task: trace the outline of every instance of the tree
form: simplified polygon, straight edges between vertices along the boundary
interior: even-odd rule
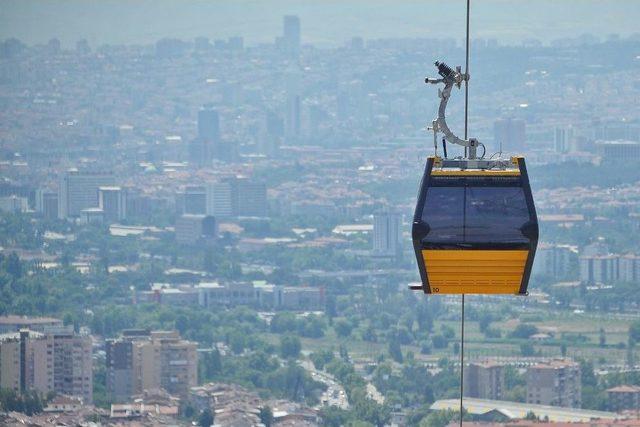
[[[403,356],[400,343],[397,339],[392,339],[389,341],[388,350],[389,354],[393,359],[395,361],[398,363],[402,363],[403,361]]]
[[[211,273],[215,273],[216,271],[216,262],[214,253],[213,249],[209,248],[207,248],[204,253],[203,258],[203,266],[204,270]]]
[[[293,358],[295,359],[299,357],[301,349],[301,344],[300,339],[294,336],[285,336],[280,339],[280,353],[283,358]]]
[[[489,326],[493,319],[492,315],[489,311],[484,311],[480,314],[479,319],[479,328],[482,333],[486,333],[485,332]]]
[[[597,378],[594,372],[593,362],[590,360],[581,359],[579,360],[581,376],[581,382],[582,386],[590,386],[597,387]]]
[[[316,352],[311,353],[309,357],[313,363],[315,368],[319,370],[323,369],[325,365],[332,361],[334,358],[333,349],[324,349]]]
[[[340,337],[346,337],[350,336],[353,328],[353,325],[349,322],[343,319],[340,319],[334,323],[334,328],[336,332],[336,334]]]
[[[298,322],[294,313],[286,312],[278,312],[273,318],[270,324],[270,328],[272,332],[276,333],[295,332],[297,328]]]
[[[198,421],[199,426],[202,427],[209,427],[213,425],[214,421],[214,416],[212,412],[208,407],[207,409],[203,410],[200,415]]]
[[[601,327],[599,331],[599,346],[602,348],[606,347],[606,336],[604,328]]]
[[[340,408],[336,406],[325,406],[320,409],[320,415],[323,421],[323,425],[330,427],[341,427],[347,424],[350,414],[349,412]]]
[[[635,342],[640,342],[640,320],[636,320],[631,323],[631,324],[629,328],[629,338]]]
[[[531,343],[527,342],[526,343],[522,343],[520,346],[520,351],[522,356],[525,357],[530,357],[535,355],[535,351],[533,346]]]
[[[437,334],[432,337],[432,339],[433,347],[437,349],[446,348],[448,345],[448,341],[443,335]]]
[[[301,320],[298,324],[297,329],[300,336],[311,338],[320,338],[324,336],[324,330],[326,327],[324,320],[318,316],[314,315],[310,315]]]
[[[175,321],[175,327],[181,334],[185,334],[189,327],[189,319],[183,314],[179,314],[181,315],[178,315]]]
[[[449,425],[451,421],[459,417],[459,412],[450,410],[444,411],[434,411],[430,413],[424,418],[420,422],[419,427],[445,427]]]
[[[391,409],[386,405],[381,405],[366,396],[366,392],[363,387],[354,391],[350,397],[350,400],[354,401],[353,410],[358,420],[366,421],[378,427],[382,427],[387,424],[391,416]]]
[[[205,354],[202,360],[203,365],[204,377],[207,379],[212,379],[214,376],[222,371],[222,367],[221,356],[219,351],[216,346],[211,352]]]
[[[236,354],[241,354],[244,350],[246,346],[246,336],[241,332],[237,330],[232,330],[228,336],[228,343],[232,351]]]
[[[332,323],[333,319],[333,318],[337,316],[336,302],[336,298],[332,295],[328,295],[326,298],[325,303],[325,312],[327,316],[329,319],[330,324]]]
[[[262,423],[266,427],[271,427],[271,426],[273,422],[273,412],[272,410],[269,406],[265,406],[260,408],[259,417]]]
[[[420,353],[426,355],[427,355],[431,354],[432,350],[431,342],[427,340],[420,342]]]
[[[14,279],[18,279],[22,277],[22,265],[20,260],[18,256],[15,252],[11,252],[5,260],[5,269]]]
[[[375,330],[372,326],[368,326],[362,333],[362,340],[368,342],[377,342],[377,336]]]
[[[531,324],[521,323],[516,328],[510,335],[511,337],[515,338],[526,339],[537,333],[538,331],[537,327]]]

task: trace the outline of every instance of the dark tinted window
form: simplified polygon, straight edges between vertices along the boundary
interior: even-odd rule
[[[529,214],[523,190],[518,187],[467,187],[466,192],[466,205],[465,242],[475,243],[477,242],[526,243],[527,239],[522,234],[521,229],[529,219]]]
[[[510,183],[501,182],[495,187],[496,181],[487,186],[485,182],[470,182],[463,180],[439,180],[436,185],[428,188],[421,220],[431,227],[425,241],[432,243],[527,243],[528,239],[523,236],[521,229],[529,220],[529,213],[523,189]]]
[[[425,206],[423,211],[422,220],[428,224],[430,228],[428,239],[431,242],[458,242],[463,240],[464,191],[464,187],[428,187],[425,202]]]

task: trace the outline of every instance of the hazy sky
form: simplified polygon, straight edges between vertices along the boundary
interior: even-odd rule
[[[0,39],[16,37],[30,44],[46,42],[49,38],[57,37],[68,47],[81,38],[87,38],[92,45],[107,43],[151,43],[162,37],[175,37],[188,39],[203,35],[211,39],[239,35],[244,36],[247,44],[272,41],[281,31],[282,14],[298,14],[302,21],[303,41],[319,44],[340,44],[356,34],[368,38],[395,37],[452,37],[462,39],[464,31],[465,0],[323,0],[128,0],[0,0]],[[533,37],[546,41],[556,38],[573,37],[585,33],[592,33],[602,37],[616,32],[624,36],[640,31],[640,0],[472,0],[472,37],[493,37],[507,44]]]

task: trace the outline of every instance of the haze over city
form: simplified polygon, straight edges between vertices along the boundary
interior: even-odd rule
[[[352,426],[487,427],[640,426],[640,251],[637,236],[640,231],[640,8],[635,1],[471,0],[469,52],[466,41],[466,1],[75,1],[0,1],[0,425]]]
[[[147,44],[163,37],[192,38],[199,36],[222,38],[232,35],[242,35],[248,45],[269,42],[279,30],[282,15],[297,14],[306,23],[302,42],[320,45],[339,45],[352,37],[377,38],[452,37],[461,41],[464,37],[465,1],[426,1],[354,0],[342,1],[280,0],[271,1],[241,0],[191,1],[186,3],[180,0],[146,0],[133,2],[111,1],[54,0],[44,2],[36,0],[1,0],[0,5],[0,38],[17,37],[29,44],[42,43],[55,36],[65,44],[73,44],[77,39],[84,38],[95,44]],[[625,36],[639,32],[637,23],[640,18],[640,8],[634,0],[569,0],[565,1],[539,0],[534,3],[520,0],[487,0],[472,6],[474,37],[495,38],[504,44],[517,44],[530,37],[546,41],[589,33],[603,38],[613,33]]]

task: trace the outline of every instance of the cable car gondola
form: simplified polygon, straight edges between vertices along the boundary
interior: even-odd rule
[[[437,133],[442,131],[445,158],[434,156],[428,158],[421,184],[412,227],[412,238],[422,284],[412,289],[422,289],[426,293],[455,294],[526,294],[538,238],[538,223],[524,158],[518,157],[490,160],[475,157],[477,148],[484,145],[475,139],[461,139],[453,135],[446,124],[444,111],[452,87],[468,79],[468,75],[453,70],[445,64],[436,62],[441,79],[427,79],[428,83],[445,83],[445,89],[440,92],[441,102],[438,117],[433,123],[435,149],[437,155]],[[446,141],[466,147],[468,154],[466,158],[446,159]]]
[[[520,157],[512,159],[516,168],[503,170],[459,169],[443,169],[436,163],[442,160],[431,156],[427,161],[415,212],[412,230],[413,241],[422,281],[422,289],[427,293],[464,294],[526,294],[528,281],[537,244],[538,224],[524,159]]]

